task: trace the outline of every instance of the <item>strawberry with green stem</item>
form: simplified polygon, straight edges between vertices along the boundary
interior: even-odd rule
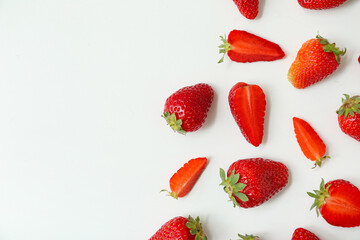
[[[251,158],[249,159],[245,159],[239,160],[231,164],[226,175],[224,170],[220,168],[220,176],[222,181],[220,184],[228,195],[234,206],[238,206],[244,208],[250,208],[258,206],[267,201],[286,186],[288,182],[288,169],[284,164],[267,159],[259,158]]]
[[[341,56],[345,55],[346,50],[340,50],[334,43],[330,44],[328,40],[324,38],[319,35],[317,35],[315,39],[311,39],[305,42],[302,46],[298,52],[295,60],[292,64],[288,72],[288,79],[295,88],[302,89],[307,87],[324,79],[333,73],[337,69],[340,64],[341,60]]]
[[[334,226],[345,227],[355,227],[360,226],[360,192],[358,188],[350,182],[345,180],[341,179],[330,181],[325,184],[324,179],[322,179],[319,190],[314,190],[314,193],[310,192],[307,193],[309,196],[315,199],[311,209],[316,209],[317,215],[321,214],[324,219],[330,224]]]
[[[268,61],[272,61],[276,60],[281,59],[286,55],[282,50],[278,44],[272,42],[258,36],[242,30],[233,30],[229,33],[228,38],[220,36],[222,43],[219,47],[220,48],[219,53],[223,55],[221,59],[217,62],[219,63],[223,62],[226,53],[232,61],[245,63],[247,62]]]
[[[206,119],[214,97],[214,92],[211,86],[205,83],[201,83],[192,86],[188,86],[180,89],[167,98],[166,100],[162,117],[164,118],[168,124],[174,131],[184,135],[188,132],[193,132],[197,130],[202,126]]]
[[[360,96],[355,96],[351,97],[347,94],[344,94],[345,98],[342,99],[343,104],[342,105],[337,111],[338,117],[338,122],[341,129],[344,133],[360,142]]]
[[[172,219],[165,223],[149,240],[165,240],[163,239],[170,240],[208,240],[203,230],[199,217],[195,219],[190,216],[186,218],[180,216]]]

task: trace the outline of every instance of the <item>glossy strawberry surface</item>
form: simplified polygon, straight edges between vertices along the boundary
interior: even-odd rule
[[[200,222],[198,217],[194,220],[190,215],[188,219],[181,216],[179,216],[170,220],[163,225],[149,240],[196,240],[194,239],[201,240],[206,240],[207,238],[204,233]],[[190,232],[192,228],[193,233]]]
[[[305,88],[320,81],[324,79],[334,72],[338,67],[341,60],[340,56],[344,55],[346,51],[342,51],[335,47],[335,44],[331,44],[325,39],[317,35],[317,39],[311,39],[307,41],[303,44],[298,52],[295,60],[292,64],[288,72],[288,79],[292,84],[296,88],[300,89]]]
[[[297,228],[294,232],[292,236],[291,240],[320,240],[315,234],[306,229],[302,228]]]
[[[343,104],[339,109],[337,112],[338,114],[338,122],[341,129],[344,133],[360,142],[360,96],[356,96],[350,97],[349,95],[345,94],[344,93],[345,98],[342,100]]]
[[[176,131],[181,133],[192,132],[198,130],[202,126],[205,121],[213,100],[214,92],[211,86],[207,84],[202,83],[191,86],[188,86],[180,89],[167,98],[164,108],[164,115],[167,120],[169,125]],[[168,120],[171,115],[175,115],[176,121]],[[179,126],[173,127],[173,126],[180,122]]]
[[[235,195],[235,198],[238,203],[240,207],[247,208],[258,206],[267,201],[286,186],[288,182],[288,170],[286,166],[282,163],[267,159],[259,158],[251,158],[249,159],[245,159],[239,160],[233,163],[229,168],[227,172],[227,176],[229,177],[233,171],[237,174],[239,174],[239,178],[238,182],[242,183],[246,185],[241,192],[246,195],[248,199],[247,201],[243,201]]]
[[[298,3],[303,7],[309,9],[318,10],[334,8],[339,6],[346,2],[348,0],[298,0]]]
[[[259,8],[259,0],[233,0],[242,15],[248,19],[255,19],[258,14]]]

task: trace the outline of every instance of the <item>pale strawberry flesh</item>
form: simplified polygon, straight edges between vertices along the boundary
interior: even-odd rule
[[[282,59],[285,55],[281,48],[276,44],[253,34],[240,30],[234,30],[230,32],[228,37],[228,41],[231,45],[231,49],[227,53],[231,60],[238,62],[245,62],[268,61],[272,61]]]
[[[170,188],[173,193],[176,193],[177,197],[183,197],[188,194],[195,184],[203,171],[205,168],[207,164],[207,158],[195,158],[197,159],[193,159],[188,162],[173,175],[170,180]]]
[[[236,84],[230,91],[229,96],[229,103],[232,114],[242,133],[247,141],[253,145],[257,147],[262,143],[264,126],[264,121],[266,104],[265,95],[260,87],[256,85],[250,85],[241,82]]]

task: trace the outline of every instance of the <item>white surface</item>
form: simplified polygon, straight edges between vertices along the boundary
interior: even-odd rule
[[[264,240],[290,239],[294,229],[301,226],[313,231],[323,240],[359,239],[360,228],[346,229],[331,226],[309,209],[313,201],[305,193],[317,188],[321,178],[329,180],[343,177],[360,187],[360,143],[342,133],[337,124],[336,110],[339,106],[343,92],[352,95],[360,93],[360,66],[357,61],[360,51],[358,24],[360,23],[360,1],[350,0],[340,8],[324,11],[310,11],[301,8],[296,1],[262,1],[259,17],[253,21],[247,20],[240,14],[232,1],[181,0],[122,1],[78,0],[48,1],[42,0],[5,0],[0,2],[0,196],[0,240],[119,239],[148,239],[166,221],[176,216],[200,215],[209,239],[236,239],[237,233],[252,233],[262,236]],[[234,161],[249,157],[265,157],[285,163],[290,170],[290,182],[282,192],[260,207],[249,209],[234,209],[220,186],[219,167],[226,168]],[[304,90],[296,90],[287,80],[287,71],[302,43],[316,36],[317,32],[348,51],[338,71],[326,80]],[[166,98],[177,89],[200,82],[208,83],[214,88],[216,95],[206,123],[199,131],[184,136],[173,133],[160,116]],[[230,113],[227,100],[228,90],[239,81],[258,84],[264,89],[267,101],[265,140],[258,149],[245,141]],[[225,59],[225,63],[217,64],[219,37],[233,29],[243,29],[278,43],[287,54],[284,60],[266,63],[238,64]],[[331,158],[319,169],[311,170],[312,163],[304,157],[295,140],[291,119],[295,115],[308,121],[325,141]],[[168,181],[172,174],[188,160],[200,156],[209,157],[209,164],[189,195],[177,201],[158,192],[168,187]]]

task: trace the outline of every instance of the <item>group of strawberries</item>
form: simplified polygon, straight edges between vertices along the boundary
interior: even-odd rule
[[[234,205],[243,208],[250,208],[258,206],[265,202],[285,187],[288,182],[288,169],[283,163],[261,158],[240,159],[230,165],[226,173],[220,168],[221,185]],[[324,38],[318,35],[316,38],[306,41],[300,49],[288,72],[288,79],[295,88],[305,88],[326,78],[337,69],[346,50],[341,50]],[[329,224],[342,227],[355,227],[360,226],[360,190],[350,182],[342,179],[338,179],[325,183],[322,179],[319,190],[307,194],[315,199],[311,209],[315,208]],[[214,91],[208,84],[201,83],[192,86],[188,86],[180,89],[167,98],[164,108],[163,116],[174,131],[184,134],[198,130],[204,123],[213,101]],[[231,112],[244,137],[248,142],[256,147],[262,143],[266,108],[266,99],[263,90],[257,85],[240,82],[232,87],[228,95],[228,99]],[[279,45],[260,37],[245,31],[234,30],[229,33],[228,37],[221,37],[220,53],[224,54],[219,62],[223,61],[226,53],[232,61],[241,62],[271,61],[282,59],[285,55]],[[190,215],[189,218],[176,217],[166,222],[149,240],[170,240],[174,239],[189,240],[207,240],[198,216],[195,220]],[[302,151],[307,158],[315,162],[315,166],[321,167],[323,161],[326,157],[326,146],[320,137],[307,121],[294,116],[293,121],[295,136]],[[189,161],[172,176],[169,182],[171,191],[165,190],[174,198],[180,198],[188,194],[207,165],[207,158],[196,158]],[[339,125],[343,132],[360,142],[360,96],[351,97],[346,94],[337,112]],[[347,0],[297,0],[302,7],[312,9],[325,9],[339,6]],[[241,13],[248,19],[254,19],[258,12],[258,0],[234,0]],[[293,233],[292,240],[319,239],[315,234],[303,228],[298,228]],[[259,238],[252,235],[239,235],[243,240],[254,240]]]

